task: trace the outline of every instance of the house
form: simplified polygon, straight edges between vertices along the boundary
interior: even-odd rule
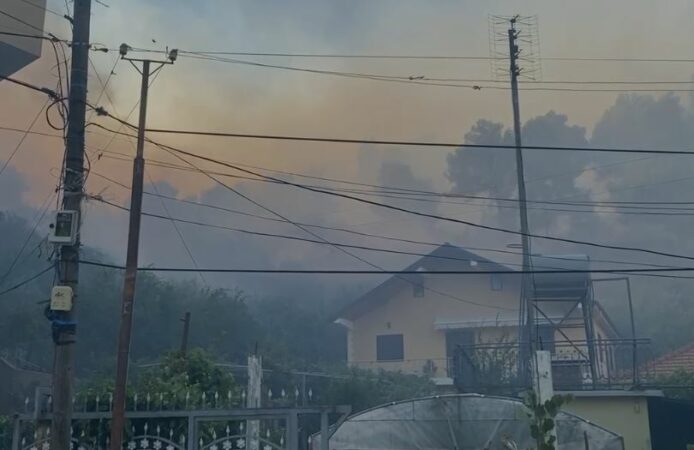
[[[470,383],[467,390],[480,390],[480,382],[512,383],[518,366],[519,340],[519,308],[521,296],[521,276],[508,267],[456,246],[444,244],[405,268],[403,274],[393,276],[345,307],[335,321],[347,329],[348,364],[362,368],[391,370],[427,375],[440,385],[451,384],[455,375]],[[535,321],[537,338],[543,348],[552,352],[555,379],[579,386],[586,381],[623,377],[616,366],[620,350],[609,345],[619,335],[605,312],[593,298],[589,274],[539,274],[534,281],[537,308]],[[552,267],[569,268],[578,261],[587,264],[587,257],[544,257],[535,262],[538,270],[551,262]],[[431,274],[430,271],[465,271],[473,274]],[[464,357],[455,359],[462,349]],[[455,368],[453,361],[460,362]]]
[[[694,343],[690,343],[677,349],[660,356],[648,362],[646,369],[649,375],[656,379],[660,377],[668,376],[680,372],[694,373]]]

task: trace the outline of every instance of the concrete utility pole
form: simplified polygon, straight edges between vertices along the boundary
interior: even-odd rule
[[[51,450],[71,450],[71,433],[72,403],[74,391],[75,333],[75,306],[78,295],[81,202],[83,194],[85,126],[89,54],[91,0],[75,0],[73,5],[73,30],[70,91],[68,102],[68,116],[64,175],[62,188],[63,192],[62,206],[63,210],[76,212],[77,228],[74,244],[60,247],[58,275],[60,285],[72,288],[73,300],[70,310],[62,312],[62,326],[54,324],[54,338],[55,344],[52,380],[52,399]]]
[[[125,426],[125,401],[132,327],[134,299],[138,261],[140,228],[144,178],[144,144],[148,93],[150,74],[150,66],[152,62],[158,63],[159,67],[154,72],[160,70],[164,64],[171,64],[176,60],[177,50],[172,50],[169,54],[169,61],[155,61],[144,59],[134,59],[126,58],[129,48],[126,44],[121,44],[120,49],[121,58],[129,61],[142,75],[136,155],[133,166],[133,173],[129,219],[129,229],[120,321],[119,333],[117,347],[117,362],[111,425],[110,450],[122,450],[123,431]],[[138,68],[135,62],[142,62],[142,71]]]
[[[554,397],[554,392],[552,370],[552,364],[551,353],[548,351],[536,351],[533,355],[533,368],[532,373],[533,387],[538,403],[543,404]],[[559,449],[559,443],[557,440],[556,427],[550,431],[550,435],[554,437],[555,444],[555,448]]]
[[[262,364],[262,357],[255,355],[248,356],[248,369],[247,408],[261,408],[262,383],[262,377],[263,373]],[[256,420],[249,420],[247,423],[247,446],[248,450],[259,450],[260,446],[260,422]]]
[[[512,100],[516,154],[516,161],[520,219],[521,242],[523,255],[522,260],[522,270],[526,273],[522,274],[521,291],[521,302],[525,309],[526,328],[524,333],[527,343],[525,352],[525,364],[526,370],[531,367],[532,362],[535,337],[534,328],[534,320],[533,285],[531,275],[527,273],[531,268],[531,250],[527,212],[526,193],[522,150],[521,127],[519,105],[518,78],[520,71],[517,63],[520,51],[517,44],[518,32],[516,28],[517,16],[510,20],[510,27],[508,31]]]

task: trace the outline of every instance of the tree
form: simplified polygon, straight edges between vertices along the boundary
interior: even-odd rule
[[[435,394],[435,386],[427,377],[405,374],[400,372],[386,371],[376,372],[364,369],[352,368],[345,371],[337,371],[334,378],[326,379],[320,388],[320,403],[327,404],[347,404],[352,406],[352,410],[356,412],[387,403],[431,395]]]
[[[689,372],[683,369],[681,369],[673,373],[665,376],[658,377],[656,381],[656,385],[671,386],[675,386],[677,387],[665,388],[663,391],[666,397],[682,400],[694,401],[694,376],[694,372]]]
[[[207,395],[218,393],[225,396],[229,394],[235,398],[238,388],[233,376],[227,371],[215,365],[212,355],[199,348],[195,348],[184,354],[178,351],[170,352],[158,366],[142,374],[137,387],[145,392],[168,393],[174,398],[181,398],[187,395],[194,399],[201,399],[203,393]]]
[[[148,394],[155,399],[158,407],[165,409],[201,406],[203,395],[211,401],[216,393],[226,399],[230,397],[234,399],[238,399],[239,388],[232,374],[216,365],[213,356],[202,349],[194,348],[184,354],[177,351],[172,351],[165,355],[160,363],[135,376],[130,384],[127,396],[130,402],[134,402],[136,392],[138,396],[138,408],[146,407],[145,403]],[[105,399],[113,390],[113,380],[109,378],[96,378],[80,390],[78,396],[91,398],[97,395]]]

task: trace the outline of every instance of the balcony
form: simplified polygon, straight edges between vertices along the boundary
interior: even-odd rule
[[[551,346],[553,380],[555,389],[563,391],[590,390],[626,389],[648,384],[654,380],[646,362],[651,359],[650,342],[645,339],[615,339],[594,341],[591,346],[587,341],[555,342]],[[523,368],[521,353],[517,342],[507,343],[479,344],[458,347],[449,370],[459,391],[505,395],[518,394],[528,386],[529,375]]]

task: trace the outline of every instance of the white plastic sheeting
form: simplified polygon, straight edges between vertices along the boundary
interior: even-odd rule
[[[334,433],[329,442],[330,450],[458,450],[509,449],[508,442],[512,440],[518,450],[536,447],[529,431],[529,421],[522,403],[514,399],[466,394],[433,397],[409,400],[382,406],[359,413],[346,420]],[[623,450],[623,439],[616,434],[571,414],[560,412],[557,418],[559,450]],[[311,445],[314,450],[320,449],[320,437],[315,435]]]

